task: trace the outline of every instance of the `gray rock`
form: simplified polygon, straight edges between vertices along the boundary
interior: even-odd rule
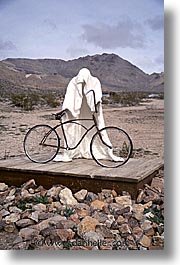
[[[87,204],[83,203],[79,203],[75,206],[75,210],[77,214],[80,219],[86,217],[86,216],[90,216],[91,213],[90,208]]]
[[[143,234],[143,230],[138,226],[135,226],[132,231],[132,233],[137,242],[139,241]]]
[[[55,215],[55,216],[42,221],[42,222],[39,223],[33,226],[33,228],[38,230],[39,231],[43,230],[44,229],[49,227],[50,226],[54,226],[54,227],[58,226],[58,225],[62,220],[66,220],[66,217],[58,215]]]
[[[97,224],[96,229],[95,231],[99,234],[103,236],[105,238],[114,238],[114,235],[111,231],[111,230],[104,225],[98,225]]]
[[[10,212],[13,213],[22,213],[22,210],[15,206],[10,206],[9,209]]]
[[[46,211],[46,205],[41,203],[37,204],[32,207],[32,211],[33,210],[41,212]]]
[[[10,214],[10,212],[4,209],[3,208],[0,212],[0,216],[3,217],[4,217]]]
[[[26,189],[26,190],[30,188],[34,188],[32,189],[36,188],[37,185],[36,184],[34,179],[32,179],[28,181],[21,186],[22,189]]]
[[[52,188],[47,191],[47,196],[52,198],[56,200],[60,199],[59,198],[59,194],[62,189],[62,187],[58,186],[53,186]]]
[[[8,189],[8,185],[7,185],[4,183],[0,183],[0,192],[3,192],[7,190]]]
[[[12,223],[13,223],[17,222],[20,218],[20,214],[18,213],[11,213],[11,214],[5,217],[5,220],[7,224]]]
[[[143,216],[144,208],[144,206],[140,204],[135,204],[132,206],[133,216],[139,221],[141,221]]]
[[[164,178],[160,177],[157,177],[153,178],[151,185],[151,187],[156,189],[158,192],[163,193],[164,191]]]
[[[115,201],[116,203],[121,205],[124,206],[132,206],[132,201],[130,196],[128,195],[124,195],[126,196],[121,196],[115,197]]]
[[[22,220],[18,220],[16,223],[16,227],[17,226],[21,228],[23,228],[34,224],[34,221],[30,219],[20,219]]]
[[[88,240],[92,242],[92,245],[97,246],[99,242],[97,241],[104,240],[104,237],[100,234],[96,232],[92,231],[88,231],[90,232],[86,232],[83,236],[83,239],[87,241],[88,241]]]
[[[88,192],[86,196],[86,200],[90,202],[91,202],[98,199],[98,197],[95,193],[91,192]]]
[[[122,237],[127,237],[130,233],[131,235],[131,230],[128,224],[122,224],[121,226],[120,224],[119,230]]]
[[[107,215],[101,212],[97,211],[93,213],[92,217],[99,221],[99,223],[105,223],[106,219],[107,221],[108,219]]]
[[[81,189],[81,190],[75,193],[74,196],[77,200],[79,202],[83,202],[88,192],[86,189]]]
[[[34,237],[37,236],[38,232],[39,233],[36,229],[30,228],[24,228],[20,230],[19,235],[23,240],[24,241],[30,240],[29,241],[33,240]]]
[[[39,221],[39,212],[37,211],[33,212],[27,216],[29,217],[29,218],[34,221],[37,222]]]

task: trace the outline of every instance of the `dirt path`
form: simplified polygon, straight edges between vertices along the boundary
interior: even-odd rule
[[[164,100],[151,100],[139,106],[116,108],[110,108],[106,106],[103,107],[104,114],[106,125],[114,125],[126,130],[131,137],[133,142],[134,148],[136,152],[135,157],[144,156],[148,158],[157,156],[163,158],[164,154]],[[60,109],[36,110],[29,112],[23,112],[15,108],[9,107],[2,103],[0,103],[0,159],[8,158],[12,156],[20,155],[24,153],[23,148],[23,141],[25,134],[29,128],[36,124],[46,124],[53,125],[57,124],[57,121],[51,120],[51,114],[59,110]]]

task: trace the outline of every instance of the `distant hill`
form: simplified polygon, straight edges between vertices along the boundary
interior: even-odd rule
[[[97,55],[81,57],[77,59],[66,61],[59,59],[37,59],[9,58],[0,62],[0,86],[1,90],[11,89],[22,89],[29,88],[33,89],[54,90],[64,91],[70,79],[77,74],[79,70],[83,67],[89,68],[92,74],[100,79],[104,91],[138,91],[159,92],[163,92],[164,88],[164,73],[154,73],[150,75],[145,73],[140,69],[126,60],[123,59],[117,55],[105,53],[101,55]]]

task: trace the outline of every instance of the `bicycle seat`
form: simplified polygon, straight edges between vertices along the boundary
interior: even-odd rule
[[[66,109],[64,110],[63,110],[57,113],[53,114],[54,116],[55,114],[55,119],[58,120],[59,120],[63,117],[62,116],[66,114],[67,109]]]

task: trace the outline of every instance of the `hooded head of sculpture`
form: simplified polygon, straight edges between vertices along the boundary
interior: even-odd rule
[[[90,73],[89,69],[85,68],[82,68],[79,72],[77,76],[78,82],[81,83],[85,82],[87,84],[90,77],[91,77],[91,73]]]

